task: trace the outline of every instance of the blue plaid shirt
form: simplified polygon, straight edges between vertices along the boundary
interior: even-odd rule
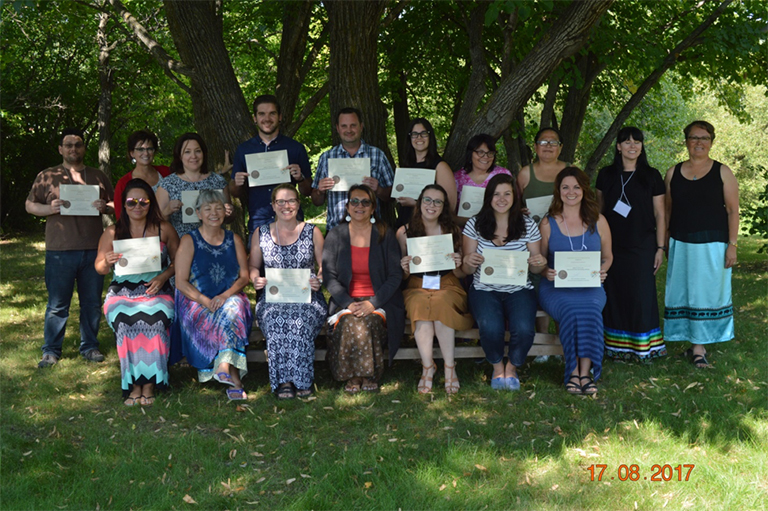
[[[394,173],[383,151],[367,144],[362,140],[360,147],[354,156],[350,156],[341,144],[334,147],[322,154],[319,159],[317,169],[312,187],[318,189],[320,179],[328,177],[328,158],[371,158],[371,177],[377,179],[380,187],[391,187],[393,183]],[[339,224],[346,215],[345,209],[347,198],[347,192],[335,192],[330,190],[326,193],[327,211],[327,232]],[[377,214],[381,209],[377,207]]]

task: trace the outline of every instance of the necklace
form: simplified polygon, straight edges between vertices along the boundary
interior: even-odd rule
[[[565,226],[568,239],[569,243],[571,247],[571,251],[574,252],[578,250],[575,250],[572,242],[570,233],[568,227],[566,218],[563,215],[563,222]],[[583,230],[582,235],[581,246],[578,251],[583,251],[588,250],[584,242],[586,230],[583,226],[582,222],[582,228]]]

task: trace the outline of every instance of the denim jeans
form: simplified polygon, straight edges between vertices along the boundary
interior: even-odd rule
[[[101,317],[102,293],[104,277],[96,272],[94,266],[97,250],[75,250],[71,251],[46,251],[45,280],[48,293],[48,301],[45,316],[43,354],[49,353],[61,358],[64,335],[74,288],[77,284],[80,307],[80,326],[81,336],[80,353],[84,355],[88,351],[98,348],[97,334]]]
[[[529,289],[525,289],[512,293],[493,291],[478,291],[472,284],[468,293],[469,304],[473,315],[478,325],[481,345],[486,355],[486,359],[492,364],[498,363],[503,360],[505,340],[505,323],[508,323],[510,334],[508,358],[512,365],[519,367],[525,363],[526,357],[533,343],[535,332],[535,320],[537,305],[535,292]]]

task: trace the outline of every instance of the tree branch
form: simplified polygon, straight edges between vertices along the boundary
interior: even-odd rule
[[[328,93],[330,88],[329,81],[326,81],[322,87],[315,92],[305,104],[298,116],[289,126],[285,128],[285,134],[292,137],[298,130],[306,119],[310,116],[319,103]]]

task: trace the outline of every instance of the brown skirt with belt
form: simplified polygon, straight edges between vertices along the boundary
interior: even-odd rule
[[[409,277],[407,288],[403,292],[407,314],[412,324],[418,321],[438,321],[455,330],[466,330],[473,326],[474,321],[468,310],[467,295],[457,277],[451,272],[441,277],[440,290],[422,289],[422,277],[417,275]]]

